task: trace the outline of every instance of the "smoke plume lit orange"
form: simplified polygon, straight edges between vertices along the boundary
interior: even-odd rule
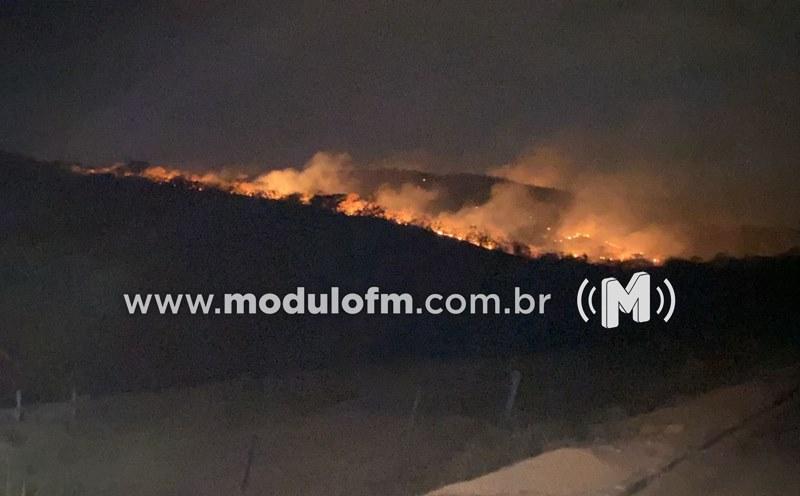
[[[572,164],[554,149],[542,148],[514,162],[491,169],[488,174],[495,178],[487,197],[480,201],[467,201],[454,208],[441,208],[437,205],[449,192],[429,183],[424,175],[420,181],[365,188],[356,172],[360,171],[346,154],[317,153],[301,170],[290,168],[250,175],[228,170],[196,172],[163,166],[142,164],[139,168],[121,164],[97,168],[74,167],[74,171],[84,174],[106,173],[124,177],[135,176],[158,182],[184,181],[199,189],[214,188],[234,194],[278,200],[291,197],[309,204],[315,197],[326,196],[334,201],[325,203],[344,215],[377,217],[399,224],[416,226],[488,249],[495,249],[519,255],[532,256],[551,253],[563,256],[586,257],[595,261],[639,260],[657,264],[669,257],[713,254],[692,239],[692,231],[688,224],[659,212],[659,206],[669,199],[668,191],[651,178],[596,173],[589,176],[577,174]],[[531,194],[531,186],[545,186],[570,191],[573,199],[568,204],[543,199]]]

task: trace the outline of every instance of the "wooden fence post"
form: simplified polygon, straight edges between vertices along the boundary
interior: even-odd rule
[[[73,385],[71,392],[70,404],[70,414],[73,421],[76,419],[77,413],[77,396],[76,387]]]
[[[506,402],[505,406],[504,415],[506,419],[509,419],[511,416],[517,394],[519,385],[521,380],[521,373],[517,370],[513,370],[511,373],[511,379],[509,391]]]
[[[14,415],[17,422],[21,421],[22,417],[22,394],[21,390],[16,390],[16,405]]]
[[[421,401],[422,389],[418,388],[416,392],[409,420],[408,430],[409,432],[413,430],[415,425],[419,406]]]

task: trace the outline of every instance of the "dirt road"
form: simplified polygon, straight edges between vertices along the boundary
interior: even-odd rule
[[[800,494],[800,399],[795,398],[741,430],[722,439],[715,445],[690,457],[659,478],[654,479],[648,487],[636,494],[643,496],[706,496],[721,495],[732,496],[757,495],[762,496]]]
[[[800,443],[798,425],[800,418],[800,398],[797,393],[798,370],[795,366],[772,377],[715,390],[618,423],[611,440],[547,452],[474,479],[449,485],[429,494],[437,496],[497,496],[658,495],[771,495],[800,494]]]

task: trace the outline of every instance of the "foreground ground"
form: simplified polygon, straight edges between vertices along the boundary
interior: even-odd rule
[[[610,424],[597,426],[607,438],[578,446],[553,450],[468,481],[456,483],[432,492],[431,496],[507,496],[630,495],[703,495],[710,494],[749,495],[796,494],[800,489],[800,445],[796,421],[800,412],[797,387],[800,376],[796,367],[777,372],[760,380],[715,390],[665,408]]]
[[[800,401],[797,398],[721,441],[716,445],[690,458],[678,465],[670,472],[654,480],[651,485],[641,492],[642,496],[669,496],[673,495],[692,496],[745,496],[749,495],[772,496],[781,496],[789,494],[800,494]]]
[[[533,472],[526,470],[521,480],[529,494],[587,494],[595,476],[618,492],[647,477],[644,489],[652,494],[706,494],[702,487],[721,487],[766,462],[778,472],[760,471],[761,481],[780,480],[796,461],[796,408],[744,436],[740,444],[730,438],[701,453],[697,444],[727,426],[739,427],[743,419],[770,403],[797,379],[794,375],[775,375],[774,367],[748,367],[745,374],[736,360],[686,358],[664,367],[644,367],[621,356],[573,350],[530,357],[512,364],[489,361],[451,362],[358,371],[323,371],[220,383],[201,387],[77,400],[74,413],[69,404],[31,406],[20,423],[6,420],[0,426],[0,479],[8,494],[25,494],[92,495],[320,494],[345,495],[423,494],[459,482],[482,476],[500,478],[502,485],[486,492],[467,485],[452,494],[513,494],[503,489],[505,467],[546,461],[548,484],[526,482]],[[523,379],[511,416],[503,414],[510,368],[521,370]],[[648,477],[687,451],[693,457],[656,480]],[[719,458],[732,466],[730,474],[717,470]]]

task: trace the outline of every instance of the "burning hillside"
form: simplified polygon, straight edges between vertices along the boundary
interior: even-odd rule
[[[83,174],[111,174],[122,177],[139,177],[158,182],[182,181],[198,189],[213,188],[239,195],[277,200],[290,199],[327,208],[349,216],[372,216],[403,225],[413,225],[484,248],[525,256],[548,254],[577,257],[585,256],[596,261],[638,260],[657,264],[668,257],[708,256],[721,251],[749,253],[786,250],[797,241],[797,232],[777,233],[767,228],[764,239],[749,243],[756,249],[741,248],[743,231],[716,228],[714,241],[707,241],[708,226],[681,224],[665,219],[642,220],[634,200],[618,193],[624,188],[614,181],[595,180],[589,193],[582,189],[574,194],[558,188],[537,186],[514,165],[495,169],[491,175],[461,174],[440,175],[410,170],[361,168],[355,166],[347,154],[318,153],[301,169],[287,168],[253,175],[226,168],[200,172],[139,162],[94,168],[73,167],[73,171]],[[536,177],[547,183],[547,172],[537,171]]]

